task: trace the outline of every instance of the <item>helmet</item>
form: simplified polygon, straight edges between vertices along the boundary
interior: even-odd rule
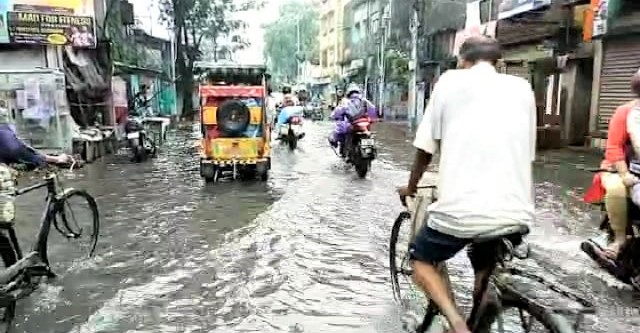
[[[361,94],[361,92],[360,88],[357,84],[353,83],[347,87],[346,94],[347,97],[354,93]]]

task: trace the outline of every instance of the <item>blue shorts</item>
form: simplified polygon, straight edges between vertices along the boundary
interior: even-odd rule
[[[500,251],[502,244],[500,239],[479,243],[474,243],[472,239],[463,239],[440,232],[431,228],[425,223],[417,234],[415,240],[410,245],[409,251],[410,255],[410,259],[435,265],[450,259],[463,249],[469,244],[468,255],[475,272],[483,271],[489,269],[493,269],[495,265],[500,259]],[[515,246],[522,242],[522,237],[519,235],[505,237]]]

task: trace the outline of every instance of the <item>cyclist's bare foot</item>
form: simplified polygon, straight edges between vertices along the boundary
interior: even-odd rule
[[[472,333],[471,331],[465,328],[464,330],[450,330],[446,333]]]
[[[465,322],[463,320],[462,322],[457,323],[453,323],[451,324],[452,328],[446,333],[471,333],[471,332],[467,327]]]
[[[620,242],[613,242],[606,248],[603,251],[605,255],[606,256],[614,261],[617,257],[619,252],[622,245],[622,243]]]

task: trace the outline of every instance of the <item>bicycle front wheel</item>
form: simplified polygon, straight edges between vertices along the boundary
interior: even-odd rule
[[[40,244],[42,260],[50,266],[50,256],[56,256],[56,262],[62,263],[90,257],[94,255],[99,235],[99,228],[100,220],[98,206],[94,198],[84,190],[68,189],[65,193],[54,202],[52,218],[51,224],[56,232],[49,231],[48,237],[44,240],[44,244]],[[71,249],[67,248],[70,244]]]

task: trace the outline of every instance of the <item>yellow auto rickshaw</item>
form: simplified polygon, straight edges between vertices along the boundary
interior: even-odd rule
[[[271,167],[270,126],[266,115],[267,85],[266,67],[261,65],[234,65],[197,62],[194,67],[200,78],[199,90],[201,131],[200,174],[208,182],[216,182],[222,177],[266,180]]]

